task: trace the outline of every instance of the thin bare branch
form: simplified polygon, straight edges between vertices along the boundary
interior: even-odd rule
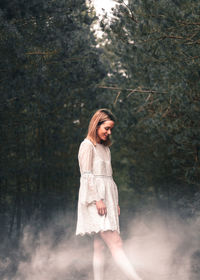
[[[120,90],[117,94],[116,99],[115,97],[114,105],[116,105],[118,99],[121,93]]]
[[[182,21],[178,21],[180,24],[185,25],[195,25],[200,26],[200,22],[192,22]]]
[[[131,18],[134,22],[138,23],[138,21],[136,19],[134,14],[133,13],[133,12],[125,2],[123,1],[124,6],[126,7],[130,14]]]
[[[57,53],[57,51],[46,52],[36,51],[34,52],[27,52],[26,55],[46,55],[44,56],[52,55]]]
[[[132,90],[127,96],[127,99],[133,92],[134,94],[135,90]]]
[[[168,93],[166,92],[160,92],[153,90],[147,90],[139,88],[134,89],[126,88],[122,88],[111,86],[103,86],[99,85],[98,88],[108,89],[113,90],[126,91],[130,91],[130,93],[126,96],[129,97],[132,93],[136,92],[145,93]]]
[[[200,44],[200,40],[196,40],[197,41],[188,42],[184,44],[190,45],[199,44]]]
[[[158,40],[163,39],[174,39],[181,40],[186,39],[184,37],[180,36],[172,36],[174,35],[169,36],[165,35],[166,36],[163,36],[159,38],[158,39]]]
[[[152,94],[151,92],[146,99],[145,102],[147,102],[150,98]]]

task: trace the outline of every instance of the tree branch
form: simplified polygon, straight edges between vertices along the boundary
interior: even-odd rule
[[[185,25],[195,25],[200,26],[200,22],[192,22],[182,21],[178,21],[180,24]]]
[[[34,52],[27,52],[26,55],[46,55],[44,56],[48,55],[52,55],[57,53],[57,51],[46,52],[36,51]]]
[[[121,93],[120,90],[117,94],[116,99],[115,97],[114,105],[116,105],[118,99]]]
[[[130,93],[126,96],[129,97],[132,93],[136,92],[143,93],[168,93],[166,92],[160,92],[153,90],[147,90],[139,88],[132,89],[130,88],[122,88],[111,86],[103,86],[99,85],[97,86],[98,88],[107,89],[121,91],[130,91]]]
[[[138,23],[138,22],[135,17],[132,10],[131,10],[127,4],[123,1],[124,6],[125,6],[130,14],[130,18],[135,22]]]

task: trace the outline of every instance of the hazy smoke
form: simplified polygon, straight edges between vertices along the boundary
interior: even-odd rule
[[[128,237],[124,242],[124,248],[139,274],[146,280],[196,280],[195,275],[192,276],[191,268],[194,257],[198,255],[198,249],[200,238],[198,233],[200,228],[198,220],[188,223],[184,222],[177,218],[166,215],[144,215],[135,219],[129,224]],[[53,221],[49,227],[38,234],[34,234],[34,229],[30,226],[25,229],[22,242],[20,247],[21,255],[18,262],[17,271],[13,277],[8,274],[3,276],[2,280],[87,280],[93,280],[92,267],[92,240],[88,237],[75,237],[74,230],[65,230],[66,222],[66,217]],[[113,262],[108,251],[106,255],[105,279],[114,280],[122,280],[126,279]],[[5,269],[10,266],[11,261],[7,258],[4,262],[0,260],[0,270]],[[63,234],[58,234],[58,230]]]
[[[141,271],[141,275],[144,274],[144,279],[161,280],[187,280],[191,279],[191,271],[192,259],[194,252],[198,249],[200,237],[199,236],[199,229],[200,229],[198,221],[188,222],[184,222],[176,217],[165,215],[156,215],[139,218],[133,221],[130,227],[130,238],[125,242],[126,249],[128,253],[139,272]]]

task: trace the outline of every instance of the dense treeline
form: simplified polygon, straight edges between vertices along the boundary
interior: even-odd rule
[[[200,131],[199,63],[200,26],[199,21],[200,5],[195,1],[137,1],[129,0],[128,4],[121,1],[114,11],[115,17],[110,21],[102,20],[101,25],[104,34],[102,39],[96,40],[91,27],[96,19],[94,12],[83,0],[69,1],[62,0],[50,1],[7,1],[3,0],[0,7],[1,95],[0,113],[1,117],[1,132],[0,215],[2,236],[19,236],[24,226],[33,219],[39,225],[50,218],[53,213],[69,209],[75,212],[79,183],[79,173],[77,159],[78,147],[86,132],[89,118],[96,108],[107,107],[112,109],[118,120],[113,133],[114,142],[112,147],[114,175],[119,187],[121,208],[134,213],[139,210],[150,209],[158,206],[168,210],[179,210],[184,217],[199,212],[200,146]]]
[[[199,210],[192,202],[197,199],[200,188],[200,129],[199,125],[200,121],[200,67],[200,30],[199,19],[200,5],[195,1],[129,1],[120,1],[114,12],[115,16],[110,24],[104,19],[101,24],[104,33],[103,42],[107,39],[105,47],[104,58],[110,64],[109,75],[104,80],[101,87],[116,94],[115,105],[120,122],[118,132],[120,138],[121,148],[116,147],[117,153],[116,169],[120,168],[123,175],[119,181],[127,186],[128,193],[132,187],[132,201],[129,199],[129,207],[135,198],[135,205],[139,203],[151,206],[156,204],[169,210],[174,209],[181,209],[183,216],[187,208],[188,214]]]
[[[88,10],[84,0],[72,1],[27,1],[23,2],[16,0],[11,2],[1,1],[0,25],[1,73],[1,177],[0,196],[1,228],[2,234],[19,235],[24,225],[34,218],[38,222],[47,220],[53,212],[64,210],[68,207],[74,209],[79,185],[79,172],[77,164],[77,154],[78,146],[86,131],[88,116],[98,105],[96,84],[106,75],[100,59],[100,51],[95,48],[95,40],[90,27],[94,19],[93,11]]]

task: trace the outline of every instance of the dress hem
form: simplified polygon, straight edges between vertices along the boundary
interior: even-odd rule
[[[80,236],[88,235],[92,236],[91,235],[97,234],[101,232],[110,231],[114,231],[112,232],[117,231],[120,235],[120,230],[116,229],[108,229],[104,230],[100,230],[96,231],[84,232],[85,233],[82,232],[74,234],[77,236],[81,235]]]

